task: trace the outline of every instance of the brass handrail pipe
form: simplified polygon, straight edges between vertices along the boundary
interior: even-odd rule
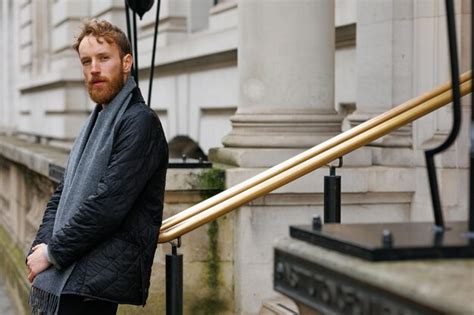
[[[254,186],[232,197],[201,212],[173,227],[162,232],[159,237],[159,242],[162,243],[170,241],[179,237],[247,203],[284,185],[323,166],[339,157],[351,152],[389,133],[394,130],[415,120],[451,102],[452,98],[452,91],[448,90],[432,98],[381,123],[376,126],[361,133],[313,157]],[[472,81],[468,80],[460,85],[461,95],[463,96],[471,92],[472,85]]]
[[[416,106],[438,95],[447,91],[451,88],[451,83],[447,82],[439,86],[428,92],[406,102],[353,128],[305,151],[265,171],[230,188],[191,207],[163,221],[161,229],[161,233],[166,230],[201,212],[234,196],[277,175],[278,174],[291,168],[361,133]],[[463,73],[460,77],[460,84],[471,79],[471,71]]]

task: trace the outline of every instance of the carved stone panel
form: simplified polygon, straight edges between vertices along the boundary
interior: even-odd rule
[[[367,284],[331,270],[318,264],[276,249],[274,263],[274,289],[279,292],[291,298],[298,304],[303,304],[312,309],[325,314],[366,315],[387,315],[444,314],[438,311],[401,296],[392,293],[384,289]]]

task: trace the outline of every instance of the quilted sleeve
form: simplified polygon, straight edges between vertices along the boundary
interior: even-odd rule
[[[148,181],[159,165],[163,154],[160,150],[162,143],[165,139],[158,118],[151,112],[144,109],[133,115],[124,116],[116,134],[110,159],[104,175],[100,180],[95,193],[87,198],[79,207],[70,220],[53,236],[48,244],[49,254],[54,260],[58,269],[65,268],[77,260],[101,241],[116,231]]]

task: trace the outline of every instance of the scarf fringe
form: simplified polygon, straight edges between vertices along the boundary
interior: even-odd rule
[[[31,315],[51,315],[56,314],[58,310],[59,302],[60,297],[55,295],[54,294],[35,287],[31,287],[31,289],[28,302],[31,307]]]

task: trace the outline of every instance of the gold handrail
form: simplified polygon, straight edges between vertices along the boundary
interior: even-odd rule
[[[451,83],[447,82],[439,86],[428,92],[406,102],[353,128],[330,139],[291,158],[265,171],[230,188],[191,207],[163,221],[161,228],[161,233],[166,230],[201,212],[234,196],[277,175],[278,174],[291,168],[365,131],[374,127],[381,123],[398,115],[438,95],[447,91],[451,88]],[[471,72],[467,71],[460,76],[460,84],[471,79]]]
[[[195,215],[191,218],[171,228],[161,232],[159,238],[160,243],[168,242],[181,236],[243,205],[288,183],[332,161],[385,135],[394,130],[451,102],[452,98],[452,91],[448,90],[432,98],[381,123],[374,128],[369,129],[319,154],[256,185],[238,194]],[[471,79],[460,85],[461,95],[463,96],[471,92],[472,84]]]

